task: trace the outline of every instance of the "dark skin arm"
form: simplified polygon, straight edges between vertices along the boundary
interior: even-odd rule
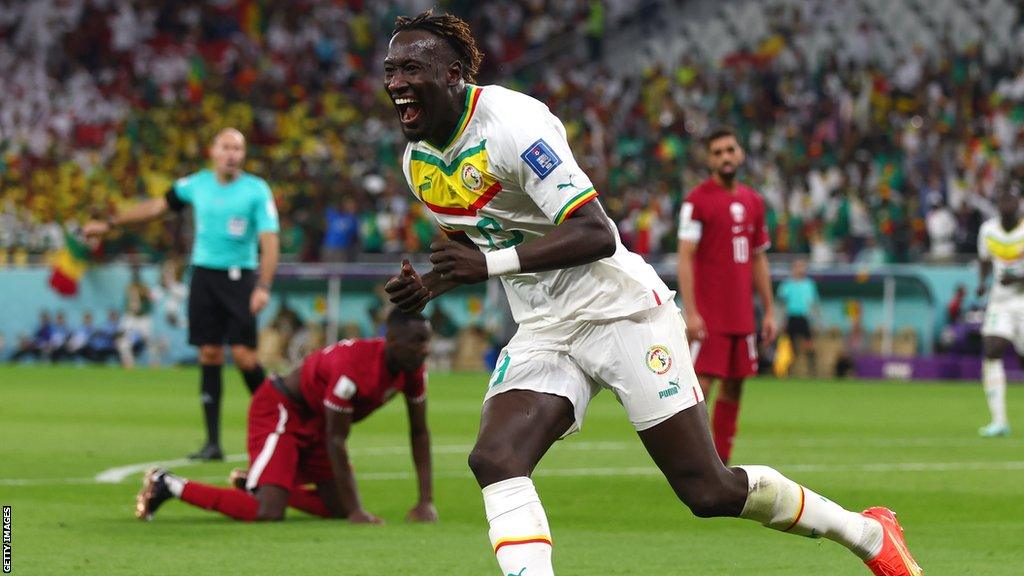
[[[417,403],[407,402],[407,408],[410,426],[410,442],[418,483],[418,491],[419,495],[417,503],[409,512],[405,519],[416,522],[436,522],[438,518],[437,511],[433,503],[432,466],[430,447],[430,436],[427,420],[426,400]]]
[[[405,312],[420,311],[428,301],[457,287],[458,283],[451,279],[446,279],[433,270],[426,273],[421,276],[412,267],[408,260],[403,260],[400,275],[392,278],[385,284],[385,290],[388,294],[390,301]],[[457,242],[473,250],[478,250],[465,233],[446,233],[450,241]]]
[[[986,282],[988,277],[991,273],[993,268],[991,260],[980,260],[978,269],[979,273],[978,280],[978,285],[976,293],[978,297],[984,296],[987,290]]]
[[[522,273],[534,273],[583,265],[611,256],[616,250],[615,234],[601,205],[596,200],[585,204],[555,229],[540,238],[516,247]],[[431,245],[432,270],[421,277],[405,261],[400,275],[391,279],[385,287],[393,304],[408,312],[421,310],[429,300],[458,285],[479,283],[488,279],[486,260],[482,252],[462,241],[450,238],[446,241],[436,242]]]
[[[360,501],[352,468],[349,461],[346,444],[352,423],[352,413],[332,410],[325,410],[327,451],[341,508],[341,510],[332,510],[336,516],[343,517],[354,523],[383,523],[380,519],[370,514],[363,509]]]

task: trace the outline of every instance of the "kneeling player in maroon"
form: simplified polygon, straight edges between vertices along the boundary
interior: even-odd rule
[[[431,522],[438,518],[432,499],[432,474],[426,411],[426,379],[424,366],[430,337],[430,327],[420,314],[406,314],[396,309],[389,315],[385,339],[339,341],[306,357],[302,366],[284,377],[269,377],[253,396],[248,419],[248,444],[250,466],[244,490],[206,485],[188,480],[157,467],[147,472],[137,499],[136,516],[147,521],[166,500],[176,497],[187,503],[245,521],[282,519],[288,506],[316,515],[364,523],[381,522],[362,508],[345,444],[352,424],[363,419],[400,392],[405,394],[409,417],[412,452],[418,478],[419,500],[409,513],[408,520]],[[315,484],[315,489],[303,488],[308,484]]]

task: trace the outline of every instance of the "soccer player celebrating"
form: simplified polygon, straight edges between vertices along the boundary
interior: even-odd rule
[[[426,377],[424,365],[428,350],[431,328],[420,314],[407,314],[395,308],[388,317],[385,339],[343,340],[309,355],[301,366],[283,378],[272,376],[254,394],[248,417],[249,468],[244,490],[211,486],[191,481],[159,468],[146,472],[136,503],[136,516],[148,521],[163,503],[174,497],[198,507],[213,510],[243,521],[282,520],[288,505],[321,517],[344,518],[355,523],[380,523],[379,519],[363,509],[345,444],[353,424],[366,418],[400,392],[406,397],[412,452],[418,479],[419,499],[407,516],[410,521],[435,522],[438,516],[432,501],[432,478],[429,433],[426,414]],[[315,483],[316,489],[304,488],[306,483]]]
[[[982,437],[1008,436],[1010,432],[1006,410],[1006,378],[1003,359],[1009,346],[1013,346],[1019,356],[1024,357],[1024,224],[1020,216],[1020,198],[1013,190],[1006,190],[999,195],[997,202],[998,216],[987,221],[980,228],[978,240],[979,268],[978,297],[986,293],[986,282],[989,275],[994,272],[994,278],[982,328],[983,344],[983,384],[992,421],[978,431]]]
[[[744,159],[744,154],[733,131],[719,128],[706,138],[707,159],[712,175],[689,193],[682,206],[678,234],[678,280],[695,370],[705,397],[716,378],[722,381],[715,403],[712,421],[715,448],[723,462],[729,462],[737,425],[740,401],[744,379],[757,373],[758,362],[753,303],[753,287],[757,291],[763,305],[762,337],[770,342],[776,335],[770,277],[766,251],[770,245],[764,219],[764,203],[757,193],[736,180],[737,172]]]
[[[479,434],[468,461],[482,491],[490,538],[502,574],[552,575],[551,534],[545,512],[530,475],[554,441],[580,429],[591,397],[605,387],[617,396],[646,448],[678,496],[698,517],[739,516],[789,533],[833,539],[850,549],[880,575],[916,575],[922,573],[908,553],[894,515],[885,508],[873,508],[862,514],[850,512],[764,466],[725,467],[717,456],[708,431],[707,415],[686,344],[683,321],[667,287],[649,265],[623,247],[590,182],[573,158],[562,123],[534,98],[497,86],[479,86],[472,83],[482,57],[465,22],[450,15],[433,15],[428,11],[414,18],[399,17],[384,64],[385,83],[408,143],[402,163],[412,192],[432,213],[450,238],[431,245],[432,269],[421,276],[406,262],[385,287],[399,308],[412,312],[456,286],[500,276],[520,329],[501,353],[484,399]]]
[[[193,209],[195,236],[191,260],[193,270],[188,304],[189,343],[198,347],[201,370],[201,399],[207,435],[206,444],[189,458],[204,460],[223,460],[219,434],[225,340],[230,346],[232,356],[251,394],[262,383],[266,374],[258,362],[256,316],[267,304],[279,256],[278,217],[270,188],[264,180],[242,170],[245,158],[245,138],[238,130],[227,128],[217,134],[209,150],[214,169],[200,171],[178,180],[164,196],[146,201],[105,220],[88,222],[83,230],[87,236],[102,236],[116,227],[143,222],[159,217],[170,209],[179,212],[191,203]],[[259,271],[257,275],[257,244],[259,248]]]

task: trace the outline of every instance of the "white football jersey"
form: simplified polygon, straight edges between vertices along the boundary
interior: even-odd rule
[[[484,253],[527,243],[555,229],[579,207],[597,198],[597,192],[572,155],[562,123],[539,100],[500,86],[468,86],[465,111],[448,143],[440,151],[425,141],[408,143],[403,159],[403,169],[412,192],[428,208],[444,231],[465,233]],[[549,325],[569,320],[597,320],[624,317],[671,300],[674,296],[648,263],[622,246],[616,230],[617,251],[610,257],[581,266],[544,272],[501,276],[515,320],[520,324]]]
[[[1011,286],[1002,285],[1000,280],[1008,273],[1018,276],[1024,276],[1024,220],[1013,231],[1004,231],[999,218],[995,217],[983,223],[979,231],[978,244],[978,253],[981,260],[992,261],[994,277],[988,302],[998,304],[1024,301],[1024,287],[1019,285]]]

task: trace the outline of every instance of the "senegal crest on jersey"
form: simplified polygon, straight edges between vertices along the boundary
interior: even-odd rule
[[[483,186],[483,177],[473,164],[467,163],[462,166],[462,181],[465,186],[473,192],[477,192],[481,190]]]
[[[487,204],[501,189],[501,184],[488,171],[489,166],[485,140],[481,140],[478,144],[466,149],[453,159],[451,163],[446,163],[442,158],[421,150],[412,150],[410,157],[410,175],[417,194],[431,211],[440,214],[475,216],[478,210]]]
[[[433,213],[461,216],[476,216],[479,209],[485,206],[501,189],[501,185],[489,171],[489,167],[486,138],[481,137],[461,144],[462,150],[448,163],[443,157],[450,157],[431,147],[427,146],[412,150],[409,159],[409,175],[413,188],[418,196]],[[478,86],[469,85],[466,95],[465,108],[454,133],[442,149],[446,151],[465,131],[476,110],[482,91]]]
[[[656,374],[661,375],[667,373],[672,366],[672,357],[670,352],[666,346],[658,344],[650,347],[646,355],[646,362],[649,369]]]

